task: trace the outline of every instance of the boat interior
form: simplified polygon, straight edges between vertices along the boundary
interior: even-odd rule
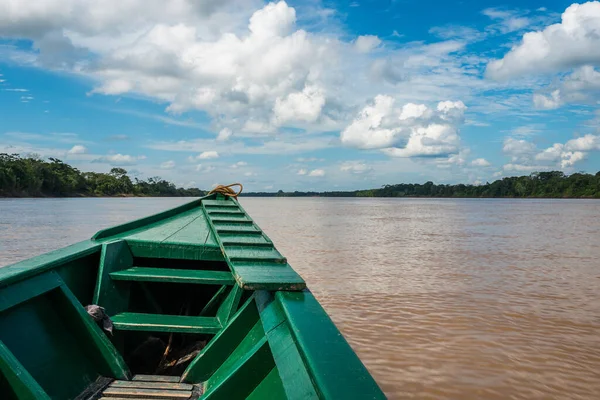
[[[381,392],[360,361],[300,278],[236,200],[217,196],[198,200],[162,213],[101,231],[89,240],[0,269],[0,399],[213,399],[360,398],[364,394],[377,398]]]

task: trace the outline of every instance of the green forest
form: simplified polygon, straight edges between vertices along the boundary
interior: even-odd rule
[[[600,172],[595,174],[577,173],[566,175],[562,171],[535,172],[527,176],[508,177],[481,185],[469,185],[465,184],[447,185],[441,184],[437,185],[430,181],[423,184],[402,184],[386,185],[381,188],[355,191],[309,192],[286,192],[280,191],[276,193],[247,193],[246,196],[263,197],[306,197],[311,196],[334,197],[444,197],[467,198],[499,198],[503,197],[512,198],[600,198]]]
[[[141,180],[137,178],[131,179],[124,168],[112,168],[109,173],[83,172],[56,158],[42,159],[36,156],[23,157],[16,154],[0,154],[0,197],[56,197],[79,196],[184,196],[201,197],[207,192],[196,188],[185,189],[177,187],[172,183],[158,177]],[[443,197],[484,198],[498,197],[521,198],[529,197],[538,198],[600,198],[600,172],[595,174],[577,173],[567,175],[560,171],[535,172],[526,176],[508,177],[481,185],[458,184],[454,185],[435,184],[431,182],[420,184],[395,184],[367,190],[320,192],[283,192],[285,191],[244,193],[241,196],[268,197],[307,197],[311,196],[332,197]]]
[[[157,177],[141,180],[136,178],[132,180],[125,169],[113,167],[109,173],[83,172],[56,158],[50,158],[46,161],[36,156],[21,157],[17,154],[8,154],[0,153],[0,197],[52,197],[85,196],[190,196],[197,197],[202,196],[206,193],[196,188],[190,189],[178,188],[172,183]]]

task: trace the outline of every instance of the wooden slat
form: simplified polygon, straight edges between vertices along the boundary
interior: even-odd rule
[[[110,387],[133,388],[150,389],[178,390],[189,391],[193,390],[193,385],[176,382],[159,382],[137,381],[126,381],[121,380],[111,383]]]
[[[213,317],[198,317],[134,313],[126,312],[110,317],[116,330],[122,330],[144,331],[151,332],[168,332],[195,333],[216,334],[221,328],[219,321]]]
[[[137,374],[131,379],[134,381],[158,382],[172,382],[176,383],[180,381],[180,378],[177,376],[154,375]]]
[[[128,269],[116,272],[110,274],[110,277],[115,280],[137,281],[156,282],[190,283],[197,284],[232,285],[235,283],[232,273],[225,271],[188,270],[163,268],[133,267]]]
[[[102,396],[109,398],[113,397],[132,398],[161,399],[165,400],[178,399],[188,399],[192,396],[192,391],[166,390],[145,389],[131,388],[124,388],[110,387],[103,392]]]
[[[243,246],[224,246],[226,254],[231,261],[268,261],[283,264],[287,262],[286,258],[281,255],[274,247],[266,248],[245,245]]]

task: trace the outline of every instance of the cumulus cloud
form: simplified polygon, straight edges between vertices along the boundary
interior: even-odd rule
[[[217,151],[205,151],[194,157],[194,160],[215,159],[220,157]]]
[[[534,106],[539,109],[555,109],[567,103],[576,103],[580,104],[584,103],[595,104],[600,100],[600,72],[591,66],[587,65],[576,69],[562,80],[559,84],[553,86],[558,88],[552,90],[550,94],[534,93],[533,98]]]
[[[504,170],[516,172],[546,170],[559,168],[564,169],[572,167],[577,163],[585,159],[591,152],[600,151],[600,135],[595,135],[590,134],[570,140],[565,143],[556,143],[549,147],[540,151],[535,144],[525,140],[518,140],[509,138],[505,141],[503,150],[506,154],[511,156],[511,163],[504,166]]]
[[[322,169],[313,169],[315,170],[311,170],[308,174],[308,176],[313,177],[321,177],[325,176],[325,171]]]
[[[373,168],[364,162],[360,161],[345,161],[340,166],[340,171],[359,175],[368,173],[374,170]]]
[[[216,139],[218,141],[226,141],[232,136],[232,132],[231,129],[227,128],[224,128],[220,130]]]
[[[598,33],[600,29],[600,2],[593,1],[582,4],[573,4],[567,8],[561,17],[561,23],[551,25],[540,31],[529,32],[524,35],[521,42],[515,46],[501,59],[490,62],[487,67],[486,72],[488,76],[494,79],[507,79],[531,73],[552,72],[590,64],[598,64],[600,60],[600,37]]]
[[[85,146],[79,145],[74,145],[67,153],[71,155],[79,154],[83,154],[87,153],[87,149]]]
[[[322,90],[315,86],[307,86],[300,92],[290,93],[286,98],[277,98],[273,110],[273,117],[275,125],[280,125],[290,121],[300,121],[313,122],[317,120],[325,103],[325,98]]]
[[[483,167],[487,167],[491,165],[486,159],[482,158],[478,158],[474,160],[471,163],[472,166]]]
[[[395,127],[395,113],[394,104],[395,100],[391,96],[379,95],[375,97],[373,105],[366,106],[359,114],[354,121],[341,132],[341,139],[342,143],[348,146],[365,149],[390,147],[395,144],[401,131],[400,127]]]
[[[297,171],[297,175],[301,175],[302,176],[307,174],[309,172],[305,169],[300,169]]]
[[[358,115],[353,122],[342,131],[340,136],[342,143],[348,146],[366,149],[382,149],[386,154],[397,157],[445,156],[459,152],[460,139],[458,127],[463,121],[463,117],[466,106],[460,101],[443,101],[438,103],[435,109],[430,109],[426,105],[408,103],[399,108],[395,106],[395,99],[390,96],[380,95],[374,99],[374,103],[365,107]]]
[[[109,164],[113,166],[118,166],[137,165],[138,161],[146,158],[147,157],[142,155],[138,156],[126,155],[118,153],[119,154],[114,154],[103,156],[93,160],[92,162],[99,163],[105,163]]]
[[[371,35],[362,35],[357,38],[354,44],[355,48],[358,52],[365,53],[369,52],[377,47],[381,44],[381,40],[377,36]]]
[[[169,160],[169,161],[164,162],[159,165],[160,169],[166,169],[164,170],[173,169],[176,165],[176,164],[173,160]]]

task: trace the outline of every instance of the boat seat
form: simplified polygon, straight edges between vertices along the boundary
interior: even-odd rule
[[[127,400],[144,399],[169,400],[180,400],[197,399],[201,392],[199,386],[190,384],[180,383],[180,378],[176,376],[144,375],[136,375],[131,381],[121,380],[116,380],[109,384],[107,388],[103,390],[100,399],[111,400],[129,399]]]
[[[153,332],[177,332],[181,333],[214,334],[218,333],[222,326],[217,317],[202,317],[137,313],[128,312],[124,312],[110,317],[116,330],[146,331]]]

